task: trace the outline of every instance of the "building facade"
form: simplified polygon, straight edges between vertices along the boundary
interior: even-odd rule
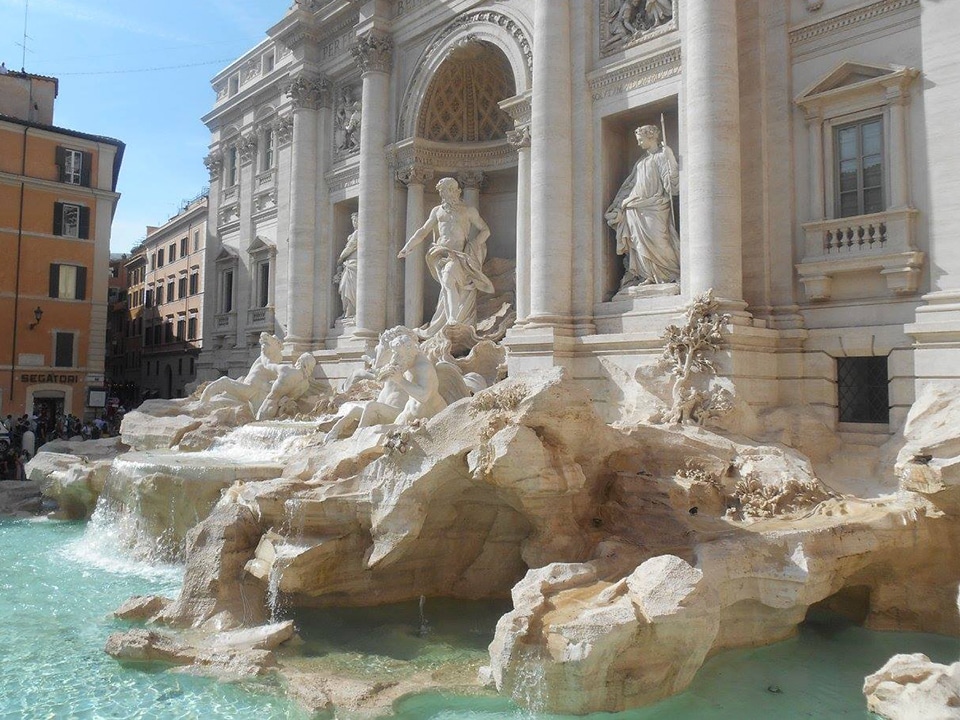
[[[187,386],[196,380],[197,371],[196,362],[202,346],[204,307],[204,254],[206,250],[208,203],[206,193],[185,203],[181,211],[162,226],[148,228],[146,237],[128,262],[129,332],[137,349],[130,363],[139,379],[141,398],[178,398],[189,394]]]
[[[70,413],[81,416],[100,413],[105,403],[104,382],[108,309],[109,249],[112,219],[120,195],[115,191],[125,144],[117,140],[53,126],[53,105],[57,92],[57,80],[23,73],[9,72],[0,78],[0,165],[0,307],[0,337],[4,338],[0,363],[0,413]]]
[[[217,290],[204,329],[211,342],[200,363],[205,376],[242,373],[256,354],[256,334],[269,329],[284,338],[288,352],[313,349],[329,379],[345,377],[381,330],[396,324],[419,326],[432,314],[439,288],[425,271],[422,247],[401,262],[396,254],[438,201],[436,180],[452,175],[491,228],[487,256],[510,276],[516,322],[505,338],[511,373],[561,364],[590,387],[600,407],[614,420],[638,365],[656,360],[663,332],[692,298],[710,289],[732,319],[720,368],[752,406],[806,405],[826,422],[871,443],[899,427],[924,381],[958,378],[960,264],[957,153],[948,127],[960,101],[959,55],[945,34],[960,22],[960,5],[931,0],[657,0],[643,4],[628,1],[506,0],[493,6],[473,0],[297,0],[262,42],[215,77],[216,104],[204,119],[212,133],[208,283]],[[605,213],[640,155],[634,129],[655,125],[679,160],[679,194],[673,206],[679,237],[679,279],[640,287],[623,285],[624,267]],[[358,218],[356,317],[345,317],[334,280],[355,212]]]

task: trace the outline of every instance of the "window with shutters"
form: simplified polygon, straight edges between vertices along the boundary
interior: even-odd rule
[[[54,208],[53,235],[82,239],[89,239],[90,215],[90,209],[77,204],[56,202]]]
[[[71,332],[55,332],[55,348],[54,367],[74,367],[74,343],[75,335]]]
[[[149,308],[153,306],[153,301],[154,291],[151,289],[147,289],[145,292],[144,303],[144,307]]]
[[[187,295],[187,278],[185,275],[178,278],[178,299],[184,299]]]
[[[199,290],[199,272],[193,272],[189,277],[189,292],[190,296],[198,294]]]
[[[172,302],[176,298],[175,293],[175,281],[171,280],[167,283],[167,302]]]
[[[188,239],[189,238],[185,237],[180,239],[180,256],[185,257],[188,253]]]
[[[180,316],[177,321],[176,333],[176,337],[177,341],[182,341],[187,338],[186,327],[186,321],[185,317]]]
[[[159,284],[156,288],[156,305],[159,306],[164,303],[164,292],[163,285]]]
[[[73,300],[85,300],[85,292],[87,269],[81,266],[58,264],[50,264],[49,281],[49,294],[50,298]]]
[[[61,183],[91,187],[92,153],[62,147],[58,147],[56,151],[56,163],[60,170],[59,177]]]
[[[187,339],[191,340],[195,340],[197,337],[197,315],[192,315],[188,318],[187,327]],[[191,374],[194,372],[191,368]]]
[[[156,267],[162,267],[164,264],[164,251],[162,248],[157,251],[156,255],[157,261]]]
[[[177,248],[176,243],[170,243],[168,251],[169,262],[174,262],[176,258],[176,250]]]
[[[164,330],[164,336],[163,343],[172,343],[174,339],[173,332],[173,320],[172,316],[168,316],[164,322],[163,326]]]

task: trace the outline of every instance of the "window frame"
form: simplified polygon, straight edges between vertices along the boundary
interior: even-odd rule
[[[59,368],[74,368],[78,367],[78,345],[77,338],[78,334],[76,331],[60,330],[54,330],[52,334],[53,351],[52,354],[52,367]],[[59,346],[61,337],[71,337],[70,356],[70,364],[60,364],[60,348]]]
[[[888,124],[883,112],[872,109],[831,119],[827,124],[831,137],[831,142],[824,142],[826,158],[831,170],[827,175],[825,196],[832,199],[831,217],[837,220],[885,212],[890,205],[889,192],[889,184],[888,147],[890,140],[888,136]],[[881,200],[881,208],[866,212],[863,200],[863,183],[862,126],[872,122],[880,122],[880,136],[881,182],[880,186]],[[839,138],[840,131],[856,126],[862,130],[858,134],[858,172],[857,187],[858,205],[856,214],[841,215],[840,167]]]

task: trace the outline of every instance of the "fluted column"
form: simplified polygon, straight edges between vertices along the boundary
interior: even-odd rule
[[[404,261],[404,324],[410,328],[416,328],[423,324],[424,285],[426,268],[425,255],[428,243],[419,243],[407,256]],[[398,172],[398,179],[407,187],[405,242],[423,225],[426,219],[426,212],[424,200],[424,188],[434,177],[431,169],[414,166]]]
[[[508,139],[518,152],[517,191],[516,243],[515,286],[517,321],[524,321],[530,313],[530,152],[530,133],[529,126],[522,126],[507,133]]]
[[[385,146],[388,140],[388,108],[390,104],[389,89],[393,44],[390,36],[375,29],[359,39],[353,51],[362,72],[362,98],[363,116],[361,121],[359,175],[360,188],[359,211],[358,282],[356,332],[357,336],[376,336],[386,328],[388,263],[394,259],[390,257],[389,224],[391,176],[385,152]]]
[[[535,324],[556,325],[568,324],[571,313],[573,169],[572,156],[572,121],[571,102],[572,92],[570,42],[570,3],[566,0],[537,0],[535,6],[533,87],[531,118],[531,151],[530,284],[530,310],[528,321]]]
[[[683,169],[687,174],[686,213],[687,268],[683,268],[681,283],[686,295],[694,295],[712,288],[716,297],[742,307],[742,240],[738,36],[736,0],[688,0],[684,6],[683,68],[686,129],[686,150]]]
[[[286,342],[297,350],[311,343],[313,331],[314,294],[317,281],[313,274],[317,230],[316,224],[317,183],[320,172],[318,166],[318,110],[325,98],[329,100],[329,83],[324,79],[300,75],[285,89],[293,104],[292,153],[291,173],[290,233],[287,257],[287,290],[286,303],[287,333]]]

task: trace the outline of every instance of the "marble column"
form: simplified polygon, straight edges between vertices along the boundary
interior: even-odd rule
[[[373,29],[358,40],[353,52],[362,72],[362,105],[364,111],[361,123],[360,138],[359,180],[360,186],[357,311],[355,335],[359,337],[376,337],[386,327],[388,262],[398,262],[390,254],[389,226],[391,175],[385,151],[389,135],[389,117],[390,97],[389,93],[393,43],[389,35]]]
[[[287,260],[286,317],[287,321],[287,336],[284,341],[297,353],[311,344],[313,332],[314,290],[317,283],[312,273],[316,244],[316,215],[318,167],[318,110],[325,96],[329,96],[329,83],[324,79],[300,75],[286,88],[286,94],[292,99],[293,109],[290,220],[290,232]]]
[[[530,312],[530,153],[530,127],[525,125],[507,133],[508,140],[518,152],[517,195],[515,289],[517,318],[518,322],[525,320]]]
[[[890,209],[896,209],[910,207],[908,179],[907,153],[908,141],[906,129],[906,106],[908,98],[906,90],[900,86],[887,88],[887,95],[890,100],[889,119],[890,123],[889,164],[888,176],[890,180]]]
[[[819,221],[825,219],[824,194],[824,160],[822,139],[823,135],[823,121],[822,114],[818,110],[807,113],[806,119],[808,130],[809,175],[809,204],[808,221]]]
[[[416,328],[423,324],[424,285],[426,272],[425,255],[429,243],[419,243],[404,260],[404,324],[410,328]],[[398,174],[398,179],[407,187],[406,208],[405,241],[411,237],[423,224],[427,218],[424,197],[425,185],[433,180],[433,173],[431,169],[414,166],[401,170]]]
[[[485,174],[481,171],[473,170],[458,173],[457,178],[462,190],[462,197],[464,202],[468,205],[479,210],[480,190],[485,181]]]
[[[537,325],[569,325],[571,315],[573,171],[572,144],[571,15],[570,3],[566,0],[536,0],[535,6],[533,87],[531,112],[530,231],[530,305],[527,323]]]
[[[730,309],[745,309],[742,299],[742,257],[740,106],[738,55],[738,32],[736,0],[688,0],[684,5],[683,67],[686,151],[681,171],[687,175],[684,220],[688,267],[682,267],[681,286],[685,295],[692,296],[713,288],[715,297],[727,302]]]

